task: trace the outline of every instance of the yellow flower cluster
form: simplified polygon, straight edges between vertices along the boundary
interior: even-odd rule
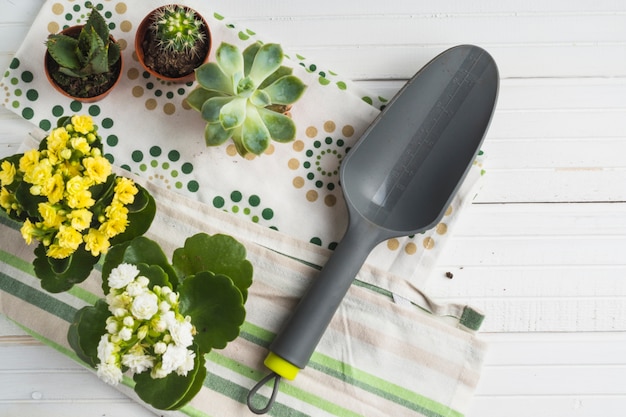
[[[123,177],[115,177],[112,192],[103,191],[103,195],[92,195],[95,186],[107,183],[112,173],[111,163],[102,155],[99,135],[90,116],[76,115],[71,118],[71,123],[52,130],[46,140],[46,148],[42,150],[33,149],[23,154],[17,166],[5,159],[0,166],[0,206],[9,213],[13,211],[19,215],[26,211],[25,204],[20,204],[15,192],[9,191],[11,184],[20,180],[29,185],[30,196],[37,205],[37,216],[29,212],[20,232],[29,245],[34,239],[44,243],[47,256],[60,259],[70,256],[84,243],[87,251],[96,256],[108,250],[111,238],[125,231],[128,224],[128,205],[133,203],[138,190],[133,181]]]

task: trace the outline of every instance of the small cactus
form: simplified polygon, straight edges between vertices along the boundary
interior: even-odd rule
[[[306,88],[303,82],[292,73],[292,69],[281,65],[284,55],[280,45],[271,43],[265,44],[258,42],[249,46],[242,52],[234,45],[222,43],[216,52],[216,62],[209,62],[196,69],[196,76],[199,86],[188,95],[187,101],[190,106],[201,113],[202,118],[207,122],[205,130],[205,139],[207,146],[217,146],[232,138],[239,154],[245,157],[248,153],[259,155],[265,151],[272,140],[282,143],[292,141],[296,134],[296,126],[292,119],[284,113],[300,98]]]
[[[50,35],[46,43],[47,49],[51,57],[59,66],[59,72],[70,77],[84,78],[92,75],[108,73],[113,65],[120,59],[120,46],[110,39],[108,27],[104,19],[96,9],[92,9],[88,19],[77,38],[62,34],[56,34]]]
[[[177,5],[167,5],[157,10],[152,27],[161,48],[171,51],[197,53],[198,41],[205,41],[205,35],[202,29],[203,23],[202,19],[198,18],[193,10]]]

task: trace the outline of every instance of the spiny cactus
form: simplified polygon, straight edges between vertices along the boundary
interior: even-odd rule
[[[203,21],[197,17],[195,11],[176,5],[167,5],[157,10],[152,27],[155,32],[157,38],[160,46],[164,49],[180,52],[188,52],[197,53],[198,41],[202,41],[206,38],[202,29]]]
[[[67,76],[83,78],[91,75],[108,73],[110,69],[120,58],[120,46],[110,39],[108,27],[102,16],[94,7],[91,11],[88,19],[77,38],[62,34],[50,35],[46,43],[49,54],[59,66],[59,71]]]
[[[249,153],[258,155],[264,152],[272,140],[279,142],[289,142],[295,138],[296,126],[292,119],[283,113],[293,103],[299,99],[306,88],[303,82],[292,74],[292,69],[281,65],[284,57],[281,46],[277,44],[262,44],[258,42],[248,46],[242,54],[237,47],[223,42],[216,52],[216,62],[210,62],[199,67],[196,71],[196,77],[199,87],[192,91],[187,98],[189,105],[200,112],[207,124],[205,130],[205,141],[208,146],[217,146],[232,138],[240,155],[245,156]]]

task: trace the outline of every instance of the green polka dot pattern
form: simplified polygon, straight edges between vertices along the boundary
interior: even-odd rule
[[[58,118],[75,114],[88,114],[93,118],[103,142],[105,155],[112,163],[166,189],[257,224],[331,250],[335,248],[345,229],[347,218],[339,177],[341,163],[362,132],[387,102],[385,98],[363,93],[336,73],[297,54],[285,51],[294,73],[304,80],[309,89],[289,112],[297,127],[296,139],[290,143],[273,143],[262,156],[241,159],[231,142],[219,147],[206,147],[203,136],[204,122],[195,110],[190,109],[185,100],[195,83],[177,84],[153,77],[140,66],[133,49],[136,27],[143,17],[131,10],[135,3],[121,0],[82,1],[56,0],[45,3],[38,25],[33,25],[25,42],[31,42],[23,51],[38,51],[38,58],[19,53],[11,61],[0,83],[3,105],[46,132],[55,128]],[[122,46],[123,67],[121,84],[101,102],[85,103],[69,99],[52,90],[41,67],[45,48],[42,40],[50,33],[56,33],[67,26],[85,23],[90,7],[98,9],[108,21],[112,33]],[[210,25],[215,47],[222,41],[236,44],[242,48],[260,39],[253,30],[228,21],[218,14],[204,15]],[[389,241],[385,249],[401,256],[421,254],[433,248],[447,229],[445,223],[433,234]],[[317,93],[306,103],[309,91]],[[31,38],[31,33],[38,33],[37,38]],[[324,106],[318,105],[323,96]]]

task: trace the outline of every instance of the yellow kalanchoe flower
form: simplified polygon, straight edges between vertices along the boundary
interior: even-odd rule
[[[0,186],[7,186],[13,183],[14,178],[16,174],[16,169],[13,163],[5,160],[2,163],[0,167]]]
[[[63,247],[58,244],[51,244],[45,254],[49,257],[57,259],[62,259],[66,258],[74,253],[75,249],[68,247]]]
[[[4,187],[3,186],[0,190],[0,206],[4,209],[10,212],[12,204],[14,200],[13,195]]]
[[[137,194],[138,190],[133,181],[125,177],[121,177],[116,179],[116,185],[114,189],[115,194],[114,199],[117,200],[123,204],[132,204],[134,201],[134,196]]]
[[[31,221],[28,219],[26,219],[22,226],[20,230],[22,236],[26,243],[30,245],[32,242],[32,240],[35,235],[35,228]]]
[[[66,196],[67,204],[70,208],[74,209],[89,208],[96,202],[92,198],[91,192],[89,190],[92,180],[89,178],[79,176],[75,176],[66,182]]]
[[[59,209],[48,203],[39,203],[38,207],[38,211],[41,216],[43,220],[43,226],[50,229],[59,229],[65,220],[65,216],[61,214]]]
[[[73,209],[77,209],[88,208],[92,207],[95,203],[95,199],[91,198],[91,194],[88,190],[84,190],[84,191],[68,196],[67,201],[68,206]]]
[[[87,191],[91,184],[88,178],[80,176],[75,176],[71,178],[66,182],[65,189],[68,195],[77,195]]]
[[[63,198],[65,190],[65,184],[62,175],[58,174],[52,175],[44,185],[42,194],[46,195],[48,197],[48,201],[52,204],[56,204]]]
[[[79,210],[74,210],[66,216],[71,221],[71,226],[77,230],[81,231],[89,227],[91,223],[93,217],[93,213],[86,209],[77,209]]]
[[[52,175],[53,168],[51,163],[49,159],[45,158],[36,163],[31,170],[26,172],[24,176],[24,181],[37,186],[43,186],[48,180]]]
[[[40,152],[36,149],[32,149],[24,153],[24,155],[20,158],[19,165],[19,170],[23,172],[25,175],[31,172],[34,167],[39,163],[40,156]]]
[[[93,157],[88,157],[83,160],[83,165],[85,168],[85,175],[92,180],[97,184],[105,182],[107,178],[111,173],[111,166],[108,160],[101,156],[97,156]]]
[[[79,245],[83,242],[83,238],[82,234],[72,227],[64,225],[60,225],[59,230],[56,236],[58,240],[58,244],[60,247],[73,249],[73,251],[77,249]]]
[[[84,155],[90,154],[91,148],[85,137],[73,137],[70,141],[72,148],[80,152]]]
[[[86,251],[90,251],[93,256],[97,256],[102,253],[106,253],[110,245],[108,238],[104,233],[98,230],[91,228],[88,233],[84,236],[85,246]]]
[[[71,119],[72,127],[73,125],[74,130],[82,134],[86,135],[94,130],[93,120],[90,116],[82,115],[74,115]]]
[[[103,222],[99,230],[110,238],[124,232],[128,224],[128,209],[121,203],[114,200],[105,210],[107,220]]]
[[[109,239],[126,231],[129,221],[129,210],[126,206],[132,204],[139,189],[131,179],[116,176],[113,191],[106,187],[95,187],[101,184],[106,184],[113,174],[111,164],[102,153],[101,140],[91,117],[87,115],[75,115],[62,126],[52,130],[46,138],[41,151],[35,149],[25,152],[19,159],[19,163],[5,159],[0,166],[0,207],[9,214],[13,213],[25,219],[21,231],[24,240],[29,244],[34,240],[42,241],[48,257],[62,259],[72,255],[82,244],[94,257],[107,252],[110,245]],[[22,181],[37,203],[37,213],[26,213],[20,200],[29,196],[16,196],[17,183]]]
[[[51,131],[47,138],[47,150],[57,155],[61,153],[67,147],[67,143],[70,138],[70,135],[64,127],[60,127],[55,129]]]

